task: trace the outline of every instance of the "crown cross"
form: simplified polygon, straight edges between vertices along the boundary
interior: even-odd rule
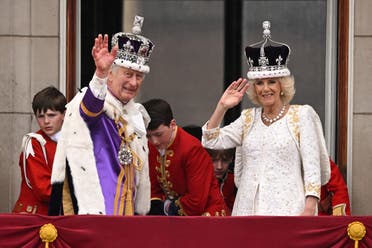
[[[269,21],[264,21],[263,24],[263,38],[266,39],[271,38],[271,30],[270,32],[271,25]]]
[[[126,42],[127,43],[123,45],[123,50],[127,52],[133,52],[134,50],[134,49],[129,40]]]
[[[253,60],[249,57],[248,56],[248,61],[247,61],[249,65],[249,67],[253,67]]]
[[[280,66],[283,59],[282,58],[280,54],[279,56],[276,60],[278,66]]]
[[[269,63],[268,58],[264,56],[261,56],[258,61],[260,66],[262,67],[266,67]]]
[[[132,30],[133,34],[140,34],[141,32],[142,27],[144,19],[143,17],[139,16],[135,16],[135,18],[133,24]]]

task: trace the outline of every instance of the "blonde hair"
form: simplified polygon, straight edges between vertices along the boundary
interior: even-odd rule
[[[290,102],[293,98],[295,94],[295,89],[294,85],[295,83],[294,78],[292,75],[290,76],[275,78],[275,80],[278,80],[281,85],[281,89],[284,95],[280,94],[280,97],[284,104],[289,104]],[[248,97],[254,105],[261,106],[261,104],[258,100],[258,97],[255,90],[254,85],[259,79],[254,79],[252,80],[248,80],[248,82],[251,86],[248,88],[247,93]]]

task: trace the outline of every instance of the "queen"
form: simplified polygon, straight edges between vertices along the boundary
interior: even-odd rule
[[[263,40],[245,48],[248,65],[247,79],[240,78],[229,85],[218,102],[214,112],[207,123],[202,128],[203,133],[202,142],[204,147],[212,149],[225,149],[237,147],[234,179],[238,189],[233,208],[232,215],[238,216],[257,215],[290,216],[303,215],[317,215],[317,203],[320,197],[320,187],[329,180],[329,161],[321,124],[319,117],[312,107],[308,105],[294,105],[290,104],[295,93],[294,78],[288,67],[289,56],[291,51],[289,45],[271,40],[270,23],[266,20],[263,24]],[[227,110],[237,105],[242,99],[245,93],[256,107],[243,110],[239,118],[227,126],[220,128],[219,126]]]

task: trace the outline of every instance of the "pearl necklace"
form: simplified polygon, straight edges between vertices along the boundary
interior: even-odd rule
[[[262,119],[267,123],[271,124],[275,122],[281,118],[285,110],[286,106],[285,104],[284,104],[281,110],[278,114],[277,116],[276,116],[272,119],[268,118],[264,112],[262,112]]]

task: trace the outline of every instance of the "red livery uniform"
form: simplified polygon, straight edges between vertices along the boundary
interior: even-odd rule
[[[330,159],[331,173],[329,182],[325,185],[321,187],[321,199],[319,203],[319,210],[318,215],[350,215],[350,205],[347,186],[339,170],[337,165]]]
[[[169,200],[175,203],[177,207],[177,211],[176,215],[181,215],[198,216],[202,215],[211,216],[222,216],[226,215],[226,206],[219,190],[218,183],[214,175],[212,161],[209,155],[201,145],[201,142],[178,126],[175,130],[176,134],[162,156],[153,144],[149,143],[149,159],[152,200]]]
[[[220,191],[225,201],[225,203],[228,209],[228,215],[231,215],[232,209],[234,204],[235,198],[237,191],[237,189],[234,182],[234,175],[232,172],[228,171],[227,171],[223,179],[222,180],[218,180],[219,182],[220,187]]]
[[[41,135],[45,142],[44,146],[46,154],[46,158],[45,158],[41,142],[34,137],[24,144],[24,148],[20,155],[19,164],[22,176],[21,187],[19,197],[13,209],[12,213],[30,213],[47,215],[49,202],[51,191],[51,185],[50,181],[53,162],[56,149],[57,143],[40,130],[36,133]],[[26,163],[23,162],[25,151],[26,153]]]

